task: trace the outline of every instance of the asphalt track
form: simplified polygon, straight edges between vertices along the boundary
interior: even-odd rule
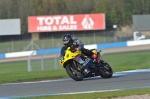
[[[16,83],[0,84],[0,99],[8,99],[22,97],[29,97],[38,96],[53,95],[68,94],[87,93],[100,92],[109,91],[122,90],[138,88],[150,88],[150,69],[144,69],[142,70],[136,70],[132,71],[118,72],[114,73],[113,77],[109,79],[104,79],[100,77],[96,77],[84,79],[83,81],[75,81],[70,78],[71,79],[66,79],[52,80],[46,81],[32,82]]]

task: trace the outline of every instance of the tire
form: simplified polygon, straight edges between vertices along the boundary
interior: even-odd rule
[[[102,62],[102,66],[100,70],[100,76],[103,78],[111,78],[113,74],[113,71],[110,65],[109,64],[104,62],[103,64]],[[107,68],[107,69],[106,70],[106,68]]]
[[[80,71],[81,75],[82,76],[76,76],[78,75],[74,74],[71,68],[71,65],[69,63],[68,66],[67,64],[65,68],[67,73],[72,79],[74,79],[76,81],[82,81],[84,76],[82,71],[81,73]]]

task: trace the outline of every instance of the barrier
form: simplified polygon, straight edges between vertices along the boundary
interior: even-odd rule
[[[46,51],[48,53],[46,54],[51,54],[60,52],[61,48],[54,48],[52,49],[48,49],[40,50],[36,50],[36,55],[41,55],[45,54]]]
[[[144,45],[150,44],[150,39],[146,40],[142,40],[138,41],[129,41],[127,42],[127,46],[131,46]]]
[[[32,51],[26,51],[20,52],[8,53],[5,54],[6,58],[21,57],[26,56],[32,55],[31,54],[32,52],[34,56],[35,54],[36,56],[36,51],[34,50]],[[33,52],[34,52],[35,53],[33,53]]]
[[[148,40],[133,41],[121,42],[112,43],[98,44],[85,45],[85,48],[90,49],[105,49],[110,48],[125,47],[130,46],[145,45],[150,44],[150,39],[146,39]],[[49,54],[59,53],[61,49],[62,48],[54,48],[52,49],[37,50],[29,51],[18,52],[10,53],[6,53],[0,54],[0,59],[7,58],[20,57],[32,55],[30,54],[34,52],[33,56],[34,55],[43,55],[46,51],[48,55]]]
[[[0,58],[6,58],[5,54],[0,54]]]
[[[117,43],[112,43],[102,44],[98,44],[97,47],[98,49],[107,48],[111,48],[122,47],[126,47],[127,46],[127,42],[115,42]]]

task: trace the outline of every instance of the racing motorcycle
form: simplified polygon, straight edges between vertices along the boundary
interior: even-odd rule
[[[81,81],[85,78],[89,77],[100,76],[103,78],[111,78],[113,74],[113,71],[111,67],[108,63],[103,60],[102,59],[102,52],[101,50],[97,51],[96,49],[91,50],[97,54],[97,58],[95,59],[89,58],[92,60],[91,65],[94,65],[95,67],[95,69],[89,68],[90,72],[87,74],[85,71],[85,69],[83,65],[89,57],[82,54],[83,53],[79,50],[72,52],[70,47],[68,47],[63,53],[62,52],[60,56],[59,62],[61,65],[61,66],[65,68],[67,73],[70,77],[76,81]]]

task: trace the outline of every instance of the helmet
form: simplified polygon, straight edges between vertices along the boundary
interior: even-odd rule
[[[65,34],[64,36],[63,34],[62,40],[64,45],[67,46],[71,46],[73,42],[72,36],[69,34]]]

